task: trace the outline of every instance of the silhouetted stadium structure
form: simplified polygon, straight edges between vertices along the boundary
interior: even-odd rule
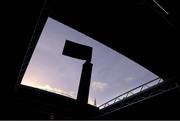
[[[180,65],[179,54],[180,50],[178,40],[180,41],[178,24],[179,24],[178,18],[179,14],[177,0],[172,1],[154,0],[130,0],[114,2],[108,2],[104,1],[100,2],[84,1],[84,3],[76,1],[67,2],[56,0],[40,0],[36,1],[24,1],[19,3],[15,0],[10,14],[6,13],[10,16],[9,20],[13,23],[12,29],[14,34],[11,48],[15,54],[16,57],[7,58],[12,62],[16,63],[14,68],[8,68],[8,75],[5,79],[6,82],[2,84],[1,89],[3,89],[1,101],[1,119],[179,119],[180,95]],[[134,94],[133,89],[123,94],[127,98],[121,98],[121,95],[113,99],[98,107],[83,103],[67,97],[30,87],[20,85],[23,76],[33,52],[46,21],[49,16],[91,37],[133,60],[151,71],[161,77],[151,81],[158,81],[156,85],[144,90],[143,87],[148,86],[150,82],[137,87],[142,89],[139,93]],[[165,10],[163,10],[159,5],[161,3]]]
[[[64,49],[63,50],[63,55],[65,55],[76,58],[84,60],[86,60],[86,61],[83,65],[82,71],[81,73],[81,77],[79,86],[77,98],[77,102],[83,105],[87,105],[88,101],[89,93],[90,84],[91,80],[91,76],[93,64],[91,64],[92,54],[92,47],[87,46],[72,42],[68,40],[66,40]]]

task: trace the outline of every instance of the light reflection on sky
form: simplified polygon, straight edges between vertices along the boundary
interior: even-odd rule
[[[53,19],[48,18],[47,22],[43,30],[37,45],[31,59],[22,81],[21,84],[34,87],[64,95],[76,99],[77,95],[79,82],[82,68],[82,65],[85,61],[69,57],[62,55],[62,51],[64,47],[65,40],[70,40],[80,44],[87,45],[93,47],[93,53],[92,58],[93,68],[92,72],[90,92],[89,99],[89,103],[93,104],[95,98],[97,106],[119,95],[124,92],[136,87],[157,77],[157,76],[143,67],[133,61],[129,59],[117,52],[93,39],[65,25]]]

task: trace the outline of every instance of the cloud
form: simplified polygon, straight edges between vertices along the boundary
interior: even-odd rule
[[[135,80],[135,78],[133,77],[128,77],[124,79],[126,80],[124,81],[130,82]]]
[[[74,94],[74,93],[75,92],[71,91],[68,92],[61,89],[51,87],[51,86],[47,84],[43,86],[34,86],[37,88],[51,92],[52,92],[62,95],[69,97],[71,97],[72,98]]]
[[[104,91],[105,87],[106,89],[108,85],[106,84],[108,83],[102,82],[94,81],[93,80],[92,85],[93,90],[98,91],[102,91],[100,92]]]
[[[94,99],[90,96],[89,95],[88,104],[94,105],[94,100],[96,99]]]

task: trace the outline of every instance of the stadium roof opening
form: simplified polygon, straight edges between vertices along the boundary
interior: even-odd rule
[[[77,31],[49,17],[44,27],[41,35],[36,46],[28,66],[21,82],[21,84],[37,88],[55,93],[62,95],[67,96],[76,100],[82,66],[85,61],[72,58],[62,55],[63,48],[66,40],[70,40],[76,43],[88,46],[93,48],[92,61],[93,65],[91,81],[90,90],[89,100],[89,104],[94,104],[94,101],[98,106],[115,97],[122,93],[127,91],[151,80],[158,77],[158,76],[121,54],[108,47],[97,41],[89,37],[84,34]]]

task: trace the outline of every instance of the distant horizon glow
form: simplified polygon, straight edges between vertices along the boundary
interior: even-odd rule
[[[21,82],[21,84],[33,87],[55,93],[66,96],[71,98],[76,99],[77,95],[80,78],[82,66],[85,61],[69,57],[62,55],[62,51],[65,43],[65,40],[69,40],[74,42],[92,47],[93,49],[92,61],[91,62],[93,65],[91,81],[89,99],[88,103],[93,105],[95,99],[98,106],[115,97],[127,91],[136,87],[153,79],[158,77],[158,76],[126,57],[110,48],[91,38],[65,25],[49,17],[44,27],[40,37],[34,51],[28,66]]]

